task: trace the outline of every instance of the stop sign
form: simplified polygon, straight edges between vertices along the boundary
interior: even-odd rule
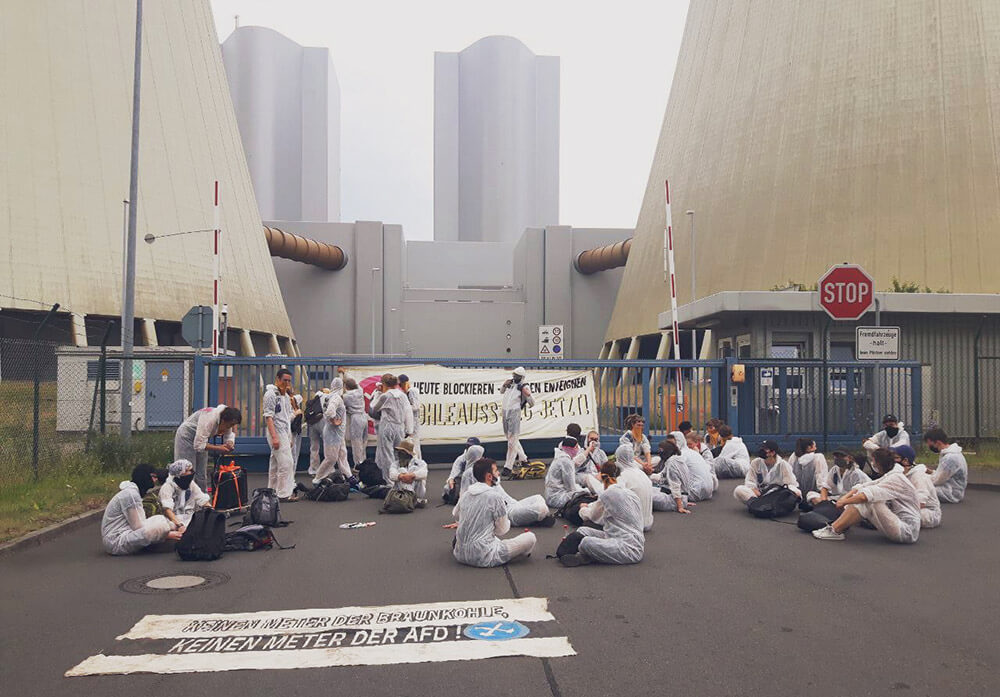
[[[821,278],[818,283],[818,288],[820,304],[830,317],[837,320],[857,320],[871,307],[874,297],[874,281],[860,266],[852,264],[843,264],[831,267]]]

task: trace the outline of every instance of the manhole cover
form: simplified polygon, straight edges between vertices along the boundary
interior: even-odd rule
[[[223,584],[229,581],[230,577],[223,573],[204,571],[189,574],[153,574],[127,580],[118,586],[123,591],[140,594],[175,593],[202,589]]]

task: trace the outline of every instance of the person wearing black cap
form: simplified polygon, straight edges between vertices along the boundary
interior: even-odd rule
[[[772,440],[768,440],[763,443],[758,451],[758,457],[752,460],[743,485],[737,486],[734,492],[734,497],[742,503],[747,503],[752,499],[758,497],[769,487],[785,485],[801,499],[801,493],[793,471],[788,462],[780,456],[778,444]]]
[[[476,437],[469,437],[466,442],[466,448],[454,461],[443,489],[443,496],[446,500],[449,493],[461,479],[464,472],[475,464],[475,460],[470,460],[469,456],[472,446],[480,446],[480,439]],[[483,456],[480,452],[476,459]]]
[[[883,419],[883,429],[864,441],[863,446],[869,453],[879,448],[890,449],[898,445],[911,445],[910,437],[907,431],[903,428],[903,424],[898,421],[897,417],[891,414],[886,414]]]
[[[400,391],[404,393],[410,403],[413,415],[413,433],[407,437],[413,442],[415,457],[419,459],[422,457],[420,439],[420,393],[417,387],[411,386],[409,377],[405,374],[400,374],[398,377]]]

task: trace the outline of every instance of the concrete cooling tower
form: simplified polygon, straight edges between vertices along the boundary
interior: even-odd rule
[[[122,0],[7,0],[0,25],[0,90],[5,99],[0,119],[0,144],[4,162],[0,177],[0,310],[15,314],[57,302],[72,315],[72,331],[77,345],[95,342],[96,319],[119,316],[122,296],[123,200],[128,196],[135,17],[136,3]],[[212,305],[212,233],[204,232],[160,238],[150,245],[141,241],[147,236],[213,228],[213,181],[220,181],[222,244],[222,301],[229,306],[229,327],[244,331],[231,346],[255,344],[258,352],[291,348],[291,331],[262,228],[233,109],[208,0],[145,2],[144,11],[135,335],[137,344],[180,344],[178,321],[193,304]]]
[[[1000,3],[993,0],[940,0],[804,2],[800,0],[697,0],[691,3],[672,87],[627,266],[606,337],[611,340],[658,332],[657,315],[670,307],[663,271],[664,179],[670,179],[680,302],[690,301],[690,209],[695,213],[697,298],[727,290],[764,290],[792,281],[811,285],[833,264],[846,261],[860,264],[875,277],[877,291],[889,289],[892,277],[956,293],[1000,293],[1000,156]]]

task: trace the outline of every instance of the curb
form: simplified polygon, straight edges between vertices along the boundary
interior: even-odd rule
[[[104,508],[100,508],[75,516],[63,521],[30,533],[0,545],[0,558],[2,558],[28,548],[37,546],[55,539],[65,534],[89,525],[103,514]]]
[[[967,485],[967,489],[981,490],[995,492],[1000,492],[1000,483],[979,483],[969,482]]]

